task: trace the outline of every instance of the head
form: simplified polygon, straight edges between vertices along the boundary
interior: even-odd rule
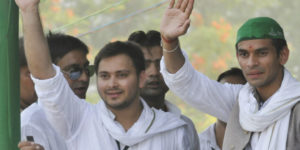
[[[23,38],[20,38],[19,41],[19,54],[20,72],[20,103],[21,109],[24,109],[33,103],[37,100],[37,96],[34,88],[34,84],[30,76],[30,72],[28,68],[26,59],[24,51],[24,42]]]
[[[237,68],[231,68],[231,69],[224,72],[219,75],[217,81],[221,83],[225,83],[238,84],[245,84],[247,82],[243,74],[241,69]]]
[[[146,33],[143,31],[138,31],[134,32],[130,35],[128,39],[129,41],[133,41],[139,44],[142,48],[143,53],[145,58],[146,80],[141,91],[141,96],[145,99],[156,100],[158,96],[159,97],[164,97],[168,89],[160,72],[160,61],[163,55],[162,48],[160,44],[161,40],[161,36],[159,32],[157,31],[151,30]]]
[[[238,30],[236,46],[236,52],[237,58],[243,72],[243,73],[249,84],[253,86],[257,89],[265,89],[271,87],[278,87],[276,85],[280,86],[283,76],[283,65],[287,62],[289,54],[289,50],[287,46],[283,31],[280,25],[274,20],[270,18],[266,17],[259,17],[257,18],[253,18],[244,23],[240,29]]]
[[[89,79],[93,72],[93,67],[89,66],[89,61],[87,60],[88,48],[83,42],[76,38],[72,36],[59,33],[49,33],[47,37],[48,44],[50,49],[50,52],[53,63],[60,67],[69,85],[74,92],[78,97],[83,99],[85,98],[89,83]]]
[[[97,86],[98,92],[108,108],[116,110],[121,110],[129,108],[133,104],[139,103],[139,90],[142,86],[144,81],[145,75],[145,64],[143,54],[140,47],[136,44],[132,42],[125,42],[117,41],[115,42],[109,43],[102,48],[97,55],[94,61],[95,68],[97,77]]]

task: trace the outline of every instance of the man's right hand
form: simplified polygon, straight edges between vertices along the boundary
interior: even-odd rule
[[[193,9],[194,0],[178,0],[176,4],[175,5],[175,0],[171,0],[169,6],[166,10],[163,16],[163,18],[161,22],[160,30],[161,34],[165,40],[172,41],[176,40],[178,37],[185,34],[190,24],[190,20],[189,18],[191,13]]]

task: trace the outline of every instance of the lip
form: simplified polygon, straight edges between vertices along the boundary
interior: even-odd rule
[[[247,73],[247,76],[251,79],[256,79],[260,77],[263,73],[264,72],[256,71],[251,71],[253,72]]]
[[[160,87],[160,83],[157,81],[152,81],[148,83],[147,82],[147,87],[150,88],[159,88]]]
[[[115,98],[119,97],[122,93],[122,91],[109,91],[104,93],[107,93],[105,94],[114,99]]]
[[[76,95],[85,95],[87,91],[87,87],[78,87],[80,88],[76,88],[75,87],[74,92],[78,94]]]

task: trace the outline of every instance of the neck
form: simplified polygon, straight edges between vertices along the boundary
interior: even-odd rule
[[[165,103],[165,95],[163,94],[164,95],[154,96],[146,96],[142,95],[142,97],[150,107],[155,107],[153,108],[164,110],[162,111],[167,111],[167,109]]]
[[[256,87],[256,90],[259,97],[259,100],[264,102],[272,96],[280,87],[283,80],[284,73],[283,70],[284,72],[283,68],[280,72],[280,73],[277,78],[273,81],[267,86],[260,87]]]
[[[217,120],[215,128],[216,141],[218,146],[222,149],[223,141],[226,127],[226,123],[222,122],[224,121],[218,120]]]
[[[119,122],[123,127],[125,130],[126,131],[138,120],[142,112],[143,108],[143,106],[140,100],[138,99],[129,106],[128,107],[121,110],[110,108],[109,108],[113,113],[116,117],[115,120]]]

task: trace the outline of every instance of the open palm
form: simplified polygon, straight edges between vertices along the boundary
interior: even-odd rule
[[[190,19],[189,18],[192,11],[193,7],[194,0],[178,0],[175,6],[175,0],[171,0],[169,8],[165,11],[161,24],[160,29],[161,33],[166,39],[171,40],[175,39],[180,36],[186,33],[190,23]]]

